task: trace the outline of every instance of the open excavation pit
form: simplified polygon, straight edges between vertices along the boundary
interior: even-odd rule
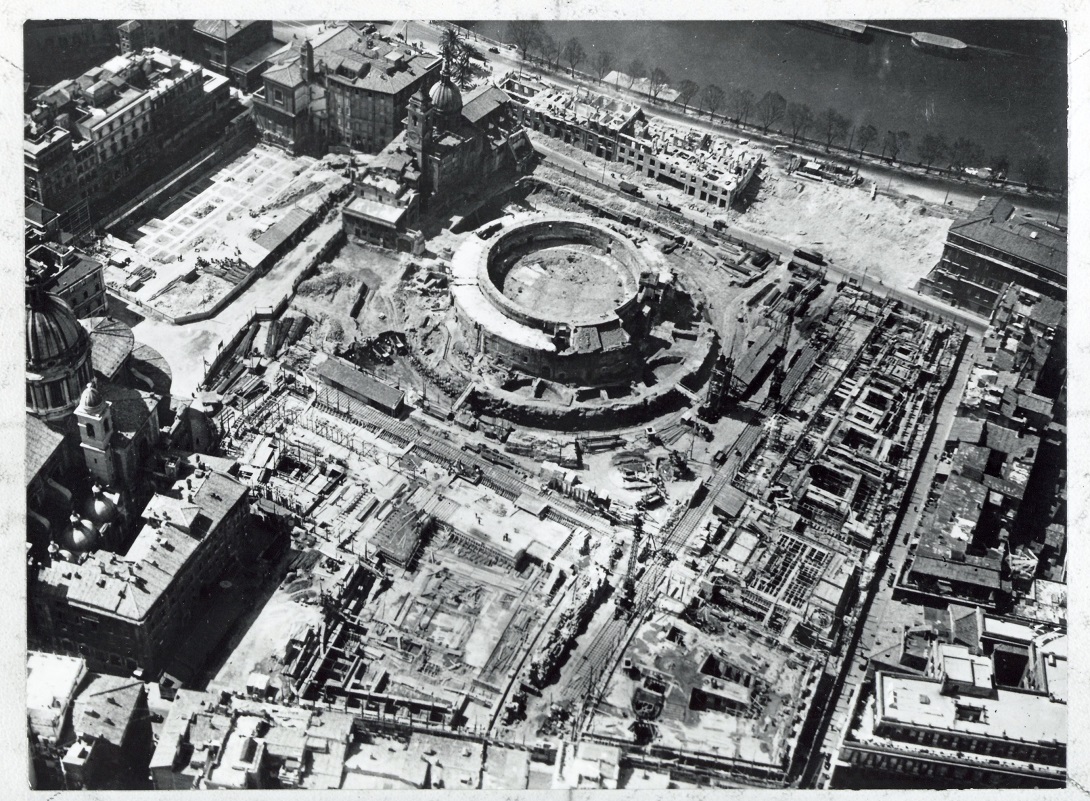
[[[537,419],[551,406],[568,410],[624,406],[658,406],[679,379],[696,376],[715,342],[709,326],[694,321],[692,300],[675,275],[636,243],[645,239],[637,232],[635,238],[593,219],[554,214],[531,213],[510,216],[481,227],[461,244],[451,260],[453,305],[462,343],[473,364],[465,369],[476,382],[478,404],[497,414],[504,405],[521,407]],[[657,358],[669,371],[648,369]]]
[[[522,373],[581,384],[607,384],[632,374],[637,365],[632,353],[652,325],[662,287],[658,276],[647,268],[634,245],[606,227],[588,220],[520,215],[503,222],[489,225],[469,237],[456,253],[452,263],[454,304],[460,325],[472,350],[487,354]]]

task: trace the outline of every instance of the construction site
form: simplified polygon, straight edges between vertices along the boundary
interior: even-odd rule
[[[398,739],[423,731],[528,752],[533,763],[562,769],[568,742],[605,749],[624,769],[668,777],[672,784],[789,786],[800,779],[856,621],[854,615],[895,526],[938,406],[958,367],[965,331],[953,322],[829,278],[821,265],[790,260],[709,234],[702,239],[576,193],[558,176],[541,169],[504,190],[416,257],[346,244],[302,284],[286,316],[252,325],[208,375],[200,397],[262,511],[291,531],[282,582],[226,660],[212,688],[258,674],[278,702],[350,712],[366,730]],[[601,292],[566,301],[571,271],[588,258],[601,274]],[[330,319],[343,320],[344,335],[331,337]],[[610,335],[624,358],[611,363]]]
[[[217,66],[191,64],[191,108],[161,114],[158,95],[139,130],[165,125],[177,145],[176,121],[228,93],[244,101],[228,134],[97,222],[47,207],[89,187],[92,154],[118,167],[146,154],[131,113],[91,136],[67,115],[110,97],[123,82],[98,70],[50,89],[24,120],[28,187],[39,194],[26,208],[28,595],[28,713],[32,787],[60,791],[122,781],[112,762],[124,755],[133,789],[577,789],[1055,787],[1067,781],[1066,226],[986,196],[967,219],[960,206],[985,183],[954,181],[936,160],[908,171],[866,125],[834,150],[836,118],[770,92],[760,99],[712,86],[611,72],[608,54],[538,44],[495,43],[447,22],[276,22],[202,20],[183,27],[222,46],[227,76],[197,79]],[[134,19],[118,28],[125,41],[154,33]],[[776,119],[799,115],[789,142]],[[827,128],[824,152],[804,132]]]

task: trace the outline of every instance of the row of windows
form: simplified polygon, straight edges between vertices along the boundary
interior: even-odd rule
[[[91,362],[88,358],[77,372],[65,378],[58,379],[44,384],[26,384],[26,402],[27,408],[39,410],[54,409],[59,409],[77,401],[85,384],[91,380],[92,371]]]
[[[969,737],[941,731],[921,730],[905,727],[888,727],[889,737],[950,750],[978,753],[1018,759],[1031,759],[1035,761],[1050,762],[1055,760],[1055,749],[1040,748],[1024,743],[994,740],[982,737]]]

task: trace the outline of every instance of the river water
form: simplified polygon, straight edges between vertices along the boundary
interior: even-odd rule
[[[996,155],[1006,155],[1012,166],[1011,177],[1020,177],[1020,165],[1036,153],[1045,156],[1050,167],[1049,185],[1058,185],[1067,168],[1067,37],[1059,22],[879,21],[883,27],[906,32],[923,31],[957,37],[973,46],[971,55],[960,60],[917,50],[908,37],[875,30],[862,42],[783,22],[701,21],[547,21],[544,28],[558,42],[577,36],[589,56],[579,69],[590,71],[590,57],[601,48],[614,54],[614,69],[623,70],[633,58],[639,58],[649,67],[662,66],[674,85],[687,77],[702,86],[713,82],[728,91],[731,87],[750,88],[757,96],[775,90],[791,101],[805,102],[817,113],[832,106],[858,126],[873,124],[881,132],[906,130],[912,138],[907,157],[916,159],[915,145],[928,133],[943,133],[948,143],[963,135],[981,144],[987,166]],[[506,40],[506,22],[471,22],[474,31],[494,39]]]

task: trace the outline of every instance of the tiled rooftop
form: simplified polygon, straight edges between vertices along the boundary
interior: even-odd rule
[[[64,437],[33,415],[26,414],[26,451],[25,478],[27,486],[35,478],[47,462],[62,446]]]

